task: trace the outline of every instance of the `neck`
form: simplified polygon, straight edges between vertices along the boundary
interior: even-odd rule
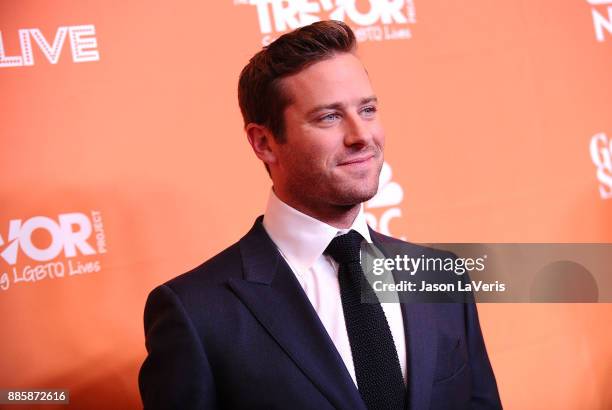
[[[273,191],[282,202],[303,213],[329,225],[339,229],[346,229],[352,226],[361,208],[361,203],[350,205],[334,205],[317,203],[307,204],[297,201],[290,197],[284,195],[276,190]]]

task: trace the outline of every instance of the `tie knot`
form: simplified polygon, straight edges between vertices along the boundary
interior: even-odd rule
[[[338,264],[345,264],[353,262],[360,262],[360,248],[363,238],[359,233],[354,230],[350,230],[348,233],[335,237],[326,248],[325,253],[330,255]]]

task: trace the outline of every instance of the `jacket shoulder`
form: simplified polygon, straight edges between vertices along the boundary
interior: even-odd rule
[[[229,278],[241,278],[243,274],[241,254],[240,253],[239,243],[237,242],[189,271],[169,280],[162,285],[170,288],[179,295],[189,293],[195,289],[202,290],[209,288],[216,288],[226,283]]]

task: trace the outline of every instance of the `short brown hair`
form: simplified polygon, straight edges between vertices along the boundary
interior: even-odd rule
[[[283,142],[285,138],[285,131],[284,110],[291,102],[290,97],[285,94],[280,85],[282,78],[295,74],[315,63],[332,57],[337,53],[354,52],[356,48],[356,43],[353,31],[343,22],[330,20],[317,22],[290,32],[283,35],[254,55],[243,69],[240,75],[238,87],[238,98],[245,126],[250,123],[254,123],[266,126],[278,142]]]

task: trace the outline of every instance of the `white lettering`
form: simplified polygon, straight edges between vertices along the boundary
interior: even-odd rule
[[[8,273],[4,272],[0,277],[0,289],[3,290],[8,290],[10,286],[10,282],[9,278]]]
[[[320,21],[319,17],[309,13],[316,13],[320,12],[320,5],[316,2],[311,2],[311,0],[300,0],[301,4],[299,13],[299,17],[300,25],[304,26]]]
[[[95,27],[92,25],[83,25],[81,26],[75,26],[69,27],[73,60],[76,63],[84,62],[99,61],[100,57],[97,48],[97,40],[95,36]]]
[[[601,199],[608,199],[612,198],[612,140],[608,140],[607,136],[603,133],[598,133],[591,138],[590,145],[590,153],[592,161],[597,168],[596,176],[600,184],[599,189]]]
[[[284,31],[288,29],[295,29],[301,26],[297,18],[299,10],[298,7],[298,1],[272,0],[272,10],[274,18],[275,26],[276,31]]]
[[[270,18],[270,14],[268,5],[270,0],[251,0],[251,4],[256,5],[257,13],[260,26],[260,30],[262,34],[267,33],[271,33],[272,29]]]
[[[59,27],[52,45],[49,44],[39,29],[30,29],[29,31],[32,38],[34,38],[40,49],[47,59],[51,64],[57,64],[65,41],[66,35],[68,31],[68,27]]]
[[[94,230],[96,233],[95,237],[97,243],[98,253],[103,254],[107,252],[106,245],[106,239],[103,226],[101,213],[98,211],[92,211],[91,213],[92,217]]]
[[[607,19],[596,10],[592,9],[593,22],[597,41],[602,42],[605,40],[604,34],[604,30],[611,34],[612,34],[612,6],[607,8],[608,15]]]
[[[50,218],[43,216],[34,216],[23,223],[18,219],[9,221],[8,245],[0,252],[0,256],[11,266],[17,263],[18,252],[20,248],[26,256],[36,261],[48,261],[57,257],[63,249],[65,257],[72,258],[79,253],[83,255],[92,255],[97,253],[87,240],[92,236],[92,222],[84,213],[67,213],[58,215],[59,224]],[[106,241],[100,212],[95,211],[91,213],[96,221],[96,241],[101,254],[106,252]],[[39,229],[47,232],[52,240],[48,245],[41,247],[33,242],[33,233]],[[4,242],[0,236],[0,246],[4,246]]]
[[[59,225],[49,218],[42,216],[38,216],[30,219],[24,223],[20,231],[19,238],[20,247],[27,256],[36,261],[46,261],[57,257],[63,248],[63,244],[61,240],[61,231]],[[32,233],[37,229],[44,229],[48,231],[51,237],[51,242],[47,248],[39,248],[32,243]]]
[[[20,56],[7,56],[5,52],[3,39],[2,36],[2,32],[0,32],[0,67],[17,67],[23,65],[23,58]]]
[[[377,23],[387,24],[408,24],[416,22],[416,14],[413,0],[371,0],[367,2],[367,11],[355,0],[336,0],[335,4],[330,0],[249,0],[234,0],[234,4],[248,4],[255,5],[261,33],[267,35],[273,31],[280,32],[298,28],[319,21],[323,18],[329,18],[334,20],[345,21],[348,16],[349,21],[362,28],[367,28]],[[366,31],[360,33],[358,41],[371,40],[383,40],[382,29],[378,27],[381,37],[377,37],[378,32]],[[389,39],[409,38],[408,31],[396,31]],[[270,37],[262,39],[262,45],[270,44]],[[326,16],[324,12],[329,12]]]
[[[60,227],[63,233],[64,250],[66,257],[72,257],[76,256],[76,247],[83,255],[90,255],[95,254],[94,250],[86,241],[92,233],[92,228],[90,220],[83,213],[71,213],[69,214],[63,214],[59,216]],[[72,230],[73,224],[80,228],[76,231]]]
[[[380,2],[375,0],[370,0],[370,8],[368,13],[361,13],[357,8],[355,0],[346,0],[342,2],[344,7],[343,8],[348,17],[354,22],[359,25],[365,26],[372,25],[380,19],[380,8],[376,6],[381,4]]]
[[[69,269],[69,276],[77,275],[95,272],[99,272],[101,269],[99,261],[83,263],[77,261],[74,265],[72,261],[68,261]]]
[[[3,258],[8,264],[12,265],[16,263],[17,256],[19,243],[18,239],[21,226],[21,220],[11,220],[9,224],[9,228],[8,241],[13,241],[0,254]]]
[[[401,11],[404,6],[404,0],[392,0],[390,1],[379,1],[380,6],[381,10],[380,14],[382,23],[387,24],[395,23],[404,24],[409,23],[406,17]]]
[[[26,265],[19,276],[17,268],[13,268],[13,283],[28,282],[35,282],[43,280],[47,278],[52,279],[59,277],[64,277],[65,271],[65,265],[61,262],[53,262],[49,263],[32,266]]]
[[[34,66],[34,57],[32,43],[32,38],[42,53],[51,64],[57,64],[59,60],[67,35],[70,34],[70,42],[73,62],[78,63],[96,61],[100,59],[94,25],[81,25],[77,26],[61,26],[57,29],[51,45],[47,40],[39,28],[23,29],[18,30],[19,43],[21,50],[21,56],[7,56],[5,50],[1,31],[0,34],[0,67],[9,67],[30,66]]]
[[[22,29],[18,31],[19,34],[20,44],[22,52],[23,61],[23,65],[30,66],[34,64],[33,54],[32,47],[29,34],[29,30],[25,29]]]
[[[383,41],[383,31],[379,25],[374,25],[372,26],[359,28],[354,31],[357,41],[361,42],[366,41]]]

